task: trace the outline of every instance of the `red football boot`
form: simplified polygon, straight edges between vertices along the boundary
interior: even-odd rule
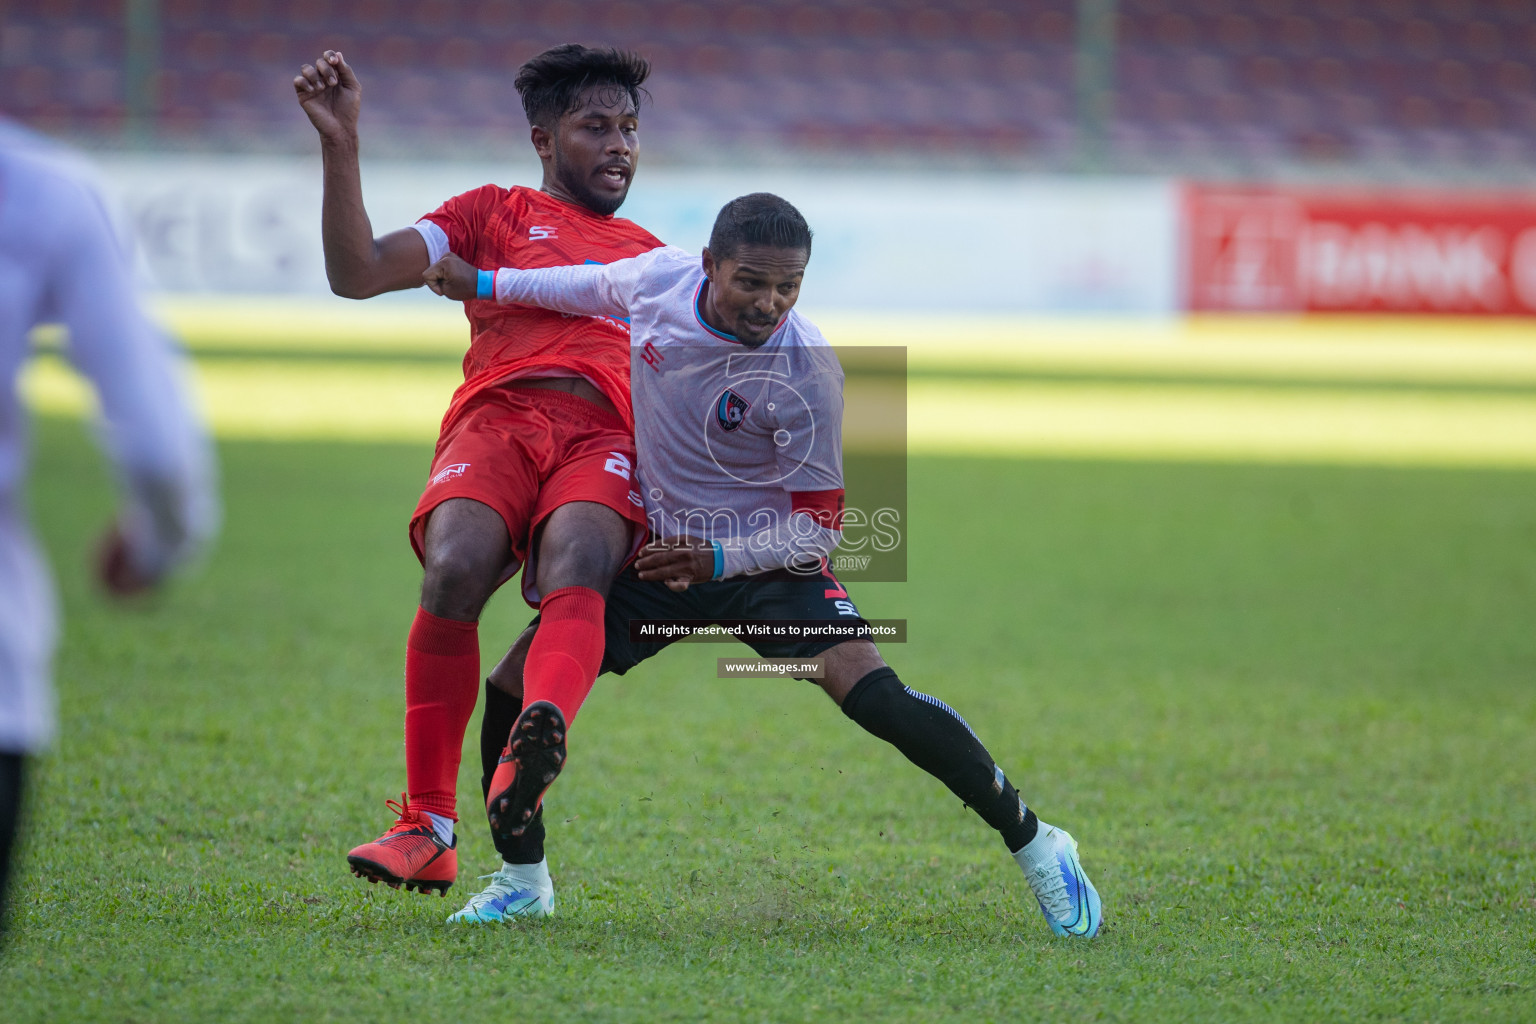
[[[561,771],[566,757],[566,722],[558,706],[543,700],[530,704],[519,716],[511,731],[508,746],[504,749],[489,788],[487,811],[493,835],[499,839],[512,839],[522,836],[539,811],[545,793]]]
[[[427,815],[410,806],[406,794],[402,793],[401,801],[386,800],[387,806],[398,814],[395,824],[375,841],[354,848],[346,857],[353,873],[374,883],[382,881],[395,888],[403,886],[425,893],[432,889],[443,897],[456,878],[457,868],[456,842],[451,846],[441,842]]]

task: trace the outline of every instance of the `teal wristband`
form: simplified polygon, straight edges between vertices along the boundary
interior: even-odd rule
[[[713,571],[712,580],[717,581],[723,579],[724,573],[724,558],[722,544],[718,541],[713,541],[712,545],[714,556]]]
[[[495,299],[495,271],[489,270],[478,270],[476,298],[481,299]]]

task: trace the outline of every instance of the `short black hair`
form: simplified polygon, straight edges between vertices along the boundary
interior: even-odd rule
[[[647,95],[642,87],[651,70],[649,61],[633,52],[610,48],[590,48],[579,44],[571,43],[557,46],[535,56],[522,65],[514,81],[530,124],[553,129],[560,118],[576,109],[585,90],[594,85],[613,85],[627,91],[638,112],[643,94]]]
[[[712,255],[716,261],[734,256],[743,245],[757,245],[804,250],[808,259],[812,244],[812,232],[804,218],[794,206],[777,195],[760,192],[739,197],[730,201],[720,210],[713,227],[708,245]]]

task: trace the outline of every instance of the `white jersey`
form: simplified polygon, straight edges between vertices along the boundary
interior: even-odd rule
[[[841,440],[844,375],[832,349],[814,324],[792,309],[765,343],[750,347],[706,325],[699,308],[705,278],[699,258],[675,247],[666,247],[610,264],[531,270],[498,269],[495,280],[496,300],[542,306],[570,313],[629,318],[631,330],[631,388],[639,465],[637,471],[651,532],[664,541],[684,535],[722,543],[726,577],[818,561],[836,547],[843,485]]]
[[[34,134],[0,118],[0,389],[0,753],[26,753],[43,747],[53,731],[53,705],[48,679],[57,621],[51,582],[23,516],[20,492],[25,456],[24,418],[14,383],[27,357],[31,328],[43,322],[62,322],[68,330],[69,358],[95,385],[105,422],[104,443],[121,475],[126,502],[122,523],[134,567],[156,574],[191,554],[218,524],[211,455],[204,432],[191,411],[169,342],[141,313],[126,261],[97,194],[71,156]]]

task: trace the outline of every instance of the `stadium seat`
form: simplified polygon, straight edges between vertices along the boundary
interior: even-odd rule
[[[242,145],[294,138],[291,100],[271,83],[325,46],[338,46],[370,74],[370,115],[406,139],[479,132],[505,109],[497,87],[517,64],[546,46],[572,39],[633,46],[653,59],[656,107],[648,113],[648,144],[731,135],[740,111],[775,100],[738,134],[757,145],[840,138],[844,147],[892,148],[892,131],[909,132],[920,145],[1027,154],[1070,150],[1075,137],[1076,3],[1071,0],[972,0],[958,5],[908,0],[770,0],[752,5],[683,0],[526,0],[515,5],[499,0],[161,0],[161,112],[167,129],[242,139]],[[1130,168],[1173,152],[1205,160],[1226,151],[1237,164],[1260,159],[1414,159],[1475,161],[1483,144],[1512,159],[1536,141],[1536,0],[1272,0],[1121,0],[1117,6],[1111,151]],[[77,121],[82,132],[119,116],[124,100],[121,0],[53,0],[34,9],[12,8],[0,33],[0,107],[27,120]],[[416,94],[460,92],[465,102],[424,122]],[[163,93],[205,87],[212,102],[196,105]],[[79,81],[61,89],[52,75],[60,68],[76,69]]]

